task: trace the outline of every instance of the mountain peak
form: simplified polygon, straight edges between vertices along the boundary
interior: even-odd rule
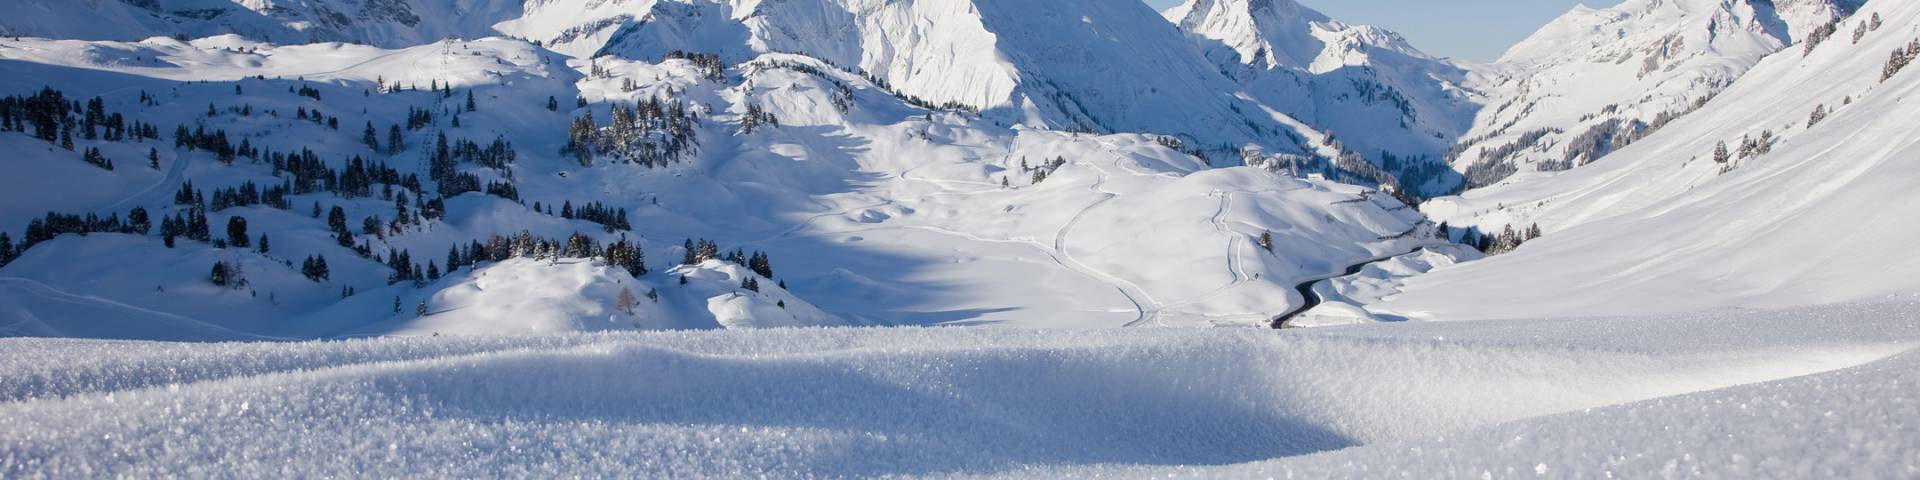
[[[1163,14],[1186,32],[1216,43],[1212,50],[1228,50],[1238,59],[1225,59],[1218,51],[1209,53],[1216,61],[1231,60],[1260,69],[1287,68],[1321,73],[1345,66],[1365,64],[1368,51],[1385,50],[1416,57],[1427,58],[1397,33],[1371,26],[1346,24],[1291,0],[1189,0]]]

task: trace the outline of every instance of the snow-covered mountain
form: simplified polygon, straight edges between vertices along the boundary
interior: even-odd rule
[[[1766,57],[1704,107],[1592,165],[1557,174],[1539,176],[1430,202],[1424,209],[1437,218],[1479,219],[1483,225],[1538,225],[1545,235],[1513,252],[1411,278],[1400,295],[1387,298],[1376,310],[1405,316],[1445,318],[1648,313],[1731,307],[1772,307],[1858,300],[1914,291],[1920,264],[1908,251],[1918,205],[1911,188],[1916,170],[1916,116],[1909,104],[1920,89],[1920,76],[1906,66],[1920,49],[1920,4],[1878,1],[1840,23],[1837,34],[1813,47],[1796,47]]]
[[[476,38],[490,34],[495,23],[522,16],[522,0],[46,0],[19,0],[0,5],[0,35],[33,36],[66,39],[134,41],[157,36],[197,38],[231,33],[284,45],[314,42],[348,42],[387,47],[402,47],[428,43],[448,36]]]
[[[394,48],[414,46],[448,37],[473,38],[504,35],[541,42],[559,52],[582,58],[604,55],[653,60],[673,51],[717,53],[732,64],[766,53],[800,53],[872,75],[900,93],[928,103],[982,111],[997,122],[1106,133],[1139,132],[1175,135],[1220,154],[1220,162],[1237,164],[1240,149],[1251,144],[1275,152],[1303,154],[1311,150],[1296,139],[1315,136],[1314,129],[1246,98],[1149,7],[1133,1],[1081,0],[1036,3],[1010,0],[936,0],[909,2],[870,0],[407,0],[280,2],[232,2],[225,0],[90,1],[78,6],[45,0],[26,0],[1,7],[0,33],[72,39],[140,40],[152,36],[182,35],[191,39],[226,32],[275,43],[339,41]]]
[[[1465,133],[1482,100],[1479,94],[1466,87],[1471,67],[1425,55],[1396,33],[1371,26],[1346,24],[1290,0],[1190,0],[1162,13],[1182,28],[1222,72],[1242,83],[1254,97],[1333,135],[1325,141],[1343,153],[1356,155],[1423,193],[1448,191],[1460,182],[1439,160],[1443,152]],[[1357,171],[1362,169],[1350,161],[1344,165]]]
[[[1762,58],[1791,45],[1822,41],[1832,30],[1822,30],[1859,7],[1859,0],[1629,0],[1615,7],[1600,9],[1579,6],[1512,48],[1499,61],[1480,72],[1476,86],[1490,95],[1461,144],[1448,153],[1448,162],[1467,176],[1468,187],[1477,188],[1507,180],[1525,181],[1529,173],[1561,171],[1591,163],[1663,127],[1714,98]]]

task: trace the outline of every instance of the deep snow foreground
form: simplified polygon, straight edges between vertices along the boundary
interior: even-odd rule
[[[1731,311],[1677,317],[1371,325],[1279,332],[1232,329],[1059,331],[983,329],[832,329],[580,335],[524,338],[440,337],[293,343],[191,344],[35,339],[0,340],[0,461],[4,477],[203,476],[616,476],[646,478],[699,476],[984,475],[1467,477],[1542,474],[1558,477],[1910,477],[1919,473],[1920,419],[1920,302],[1905,300],[1770,312]]]

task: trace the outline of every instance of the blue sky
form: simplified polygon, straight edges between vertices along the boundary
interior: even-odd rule
[[[1490,61],[1552,19],[1583,3],[1598,8],[1619,4],[1621,0],[1295,0],[1347,23],[1375,25],[1402,33],[1417,47],[1430,54],[1479,61]],[[1158,10],[1178,4],[1183,0],[1144,0]]]

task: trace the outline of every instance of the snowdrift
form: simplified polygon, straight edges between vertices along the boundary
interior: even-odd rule
[[[1290,472],[1357,477],[1396,472],[1477,476],[1481,471],[1642,476],[1677,467],[1708,477],[1790,472],[1901,476],[1912,471],[1914,434],[1901,421],[1915,406],[1898,395],[1919,383],[1909,351],[1920,342],[1920,304],[1906,302],[1672,317],[1520,322],[1453,322],[1292,331],[1134,329],[1072,332],[987,329],[839,329],[580,335],[558,337],[391,339],[296,343],[180,344],[18,339],[0,340],[12,354],[0,361],[1,472],[9,476],[122,475],[160,476],[210,471],[239,475],[321,475],[346,471],[378,476],[948,476],[957,474],[1266,476]],[[1737,422],[1674,421],[1688,414]],[[1832,442],[1778,442],[1780,438],[1834,438]],[[1767,435],[1724,435],[1731,427]]]

